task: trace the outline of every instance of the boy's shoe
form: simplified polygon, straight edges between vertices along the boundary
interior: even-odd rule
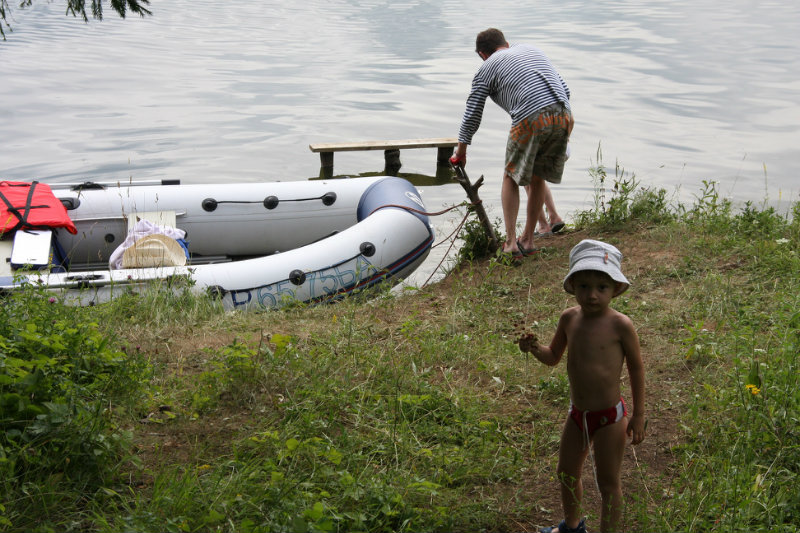
[[[585,518],[583,518],[575,528],[569,528],[566,524],[565,520],[561,521],[558,526],[548,527],[540,529],[540,533],[552,533],[556,531],[556,530],[560,533],[586,533]]]

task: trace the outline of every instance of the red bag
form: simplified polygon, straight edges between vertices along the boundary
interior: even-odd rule
[[[49,185],[37,182],[22,182],[0,181],[0,236],[21,229],[45,229],[65,227],[71,234],[77,234],[77,230],[70,218],[64,205],[54,195]]]

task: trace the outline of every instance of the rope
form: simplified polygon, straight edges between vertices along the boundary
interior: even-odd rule
[[[476,202],[464,202],[436,212],[426,212],[406,205],[394,204],[386,204],[378,207],[369,214],[371,214],[382,208],[389,207],[399,208],[422,215],[431,217],[443,215],[451,211],[464,206],[468,208],[466,213],[454,231],[445,238],[431,247],[434,248],[449,240],[450,244],[449,248],[443,255],[442,259],[420,288],[422,288],[428,285],[436,272],[442,267],[442,265],[455,244],[456,237],[460,232],[465,224],[471,212],[469,208],[481,204],[482,200]]]
[[[465,205],[469,206],[477,204],[473,204],[466,202],[462,202],[462,203],[445,209],[437,212],[428,212],[417,209],[406,205],[396,204],[385,204],[378,207],[371,211],[370,215],[383,208],[390,207],[398,208],[426,216],[439,216],[445,214],[450,211],[458,208]]]
[[[444,240],[450,239],[450,245],[447,251],[443,255],[442,259],[437,266],[426,280],[421,287],[426,287],[433,277],[433,276],[439,269],[442,265],[447,256],[452,249],[455,244],[455,239],[454,235],[457,235],[461,230],[466,222],[470,212],[467,212],[458,226],[454,232],[452,232],[448,238],[441,241],[436,245],[441,244],[446,241]]]

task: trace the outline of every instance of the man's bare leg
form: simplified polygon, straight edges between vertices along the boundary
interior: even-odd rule
[[[501,189],[501,202],[503,210],[503,214],[506,233],[506,241],[502,251],[510,253],[518,251],[516,240],[516,225],[520,202],[519,186],[514,180],[507,176],[504,176]]]
[[[526,249],[535,249],[534,240],[534,234],[536,225],[542,212],[546,188],[544,180],[534,176],[529,187],[529,191],[526,209],[526,222],[522,233],[519,240]]]

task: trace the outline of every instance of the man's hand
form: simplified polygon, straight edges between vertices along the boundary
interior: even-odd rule
[[[452,165],[455,166],[459,166],[464,167],[466,164],[466,155],[464,155],[460,157],[456,154],[454,154],[449,160]]]
[[[459,142],[455,149],[454,154],[450,159],[450,163],[454,166],[458,166],[465,167],[467,160],[467,144]]]

